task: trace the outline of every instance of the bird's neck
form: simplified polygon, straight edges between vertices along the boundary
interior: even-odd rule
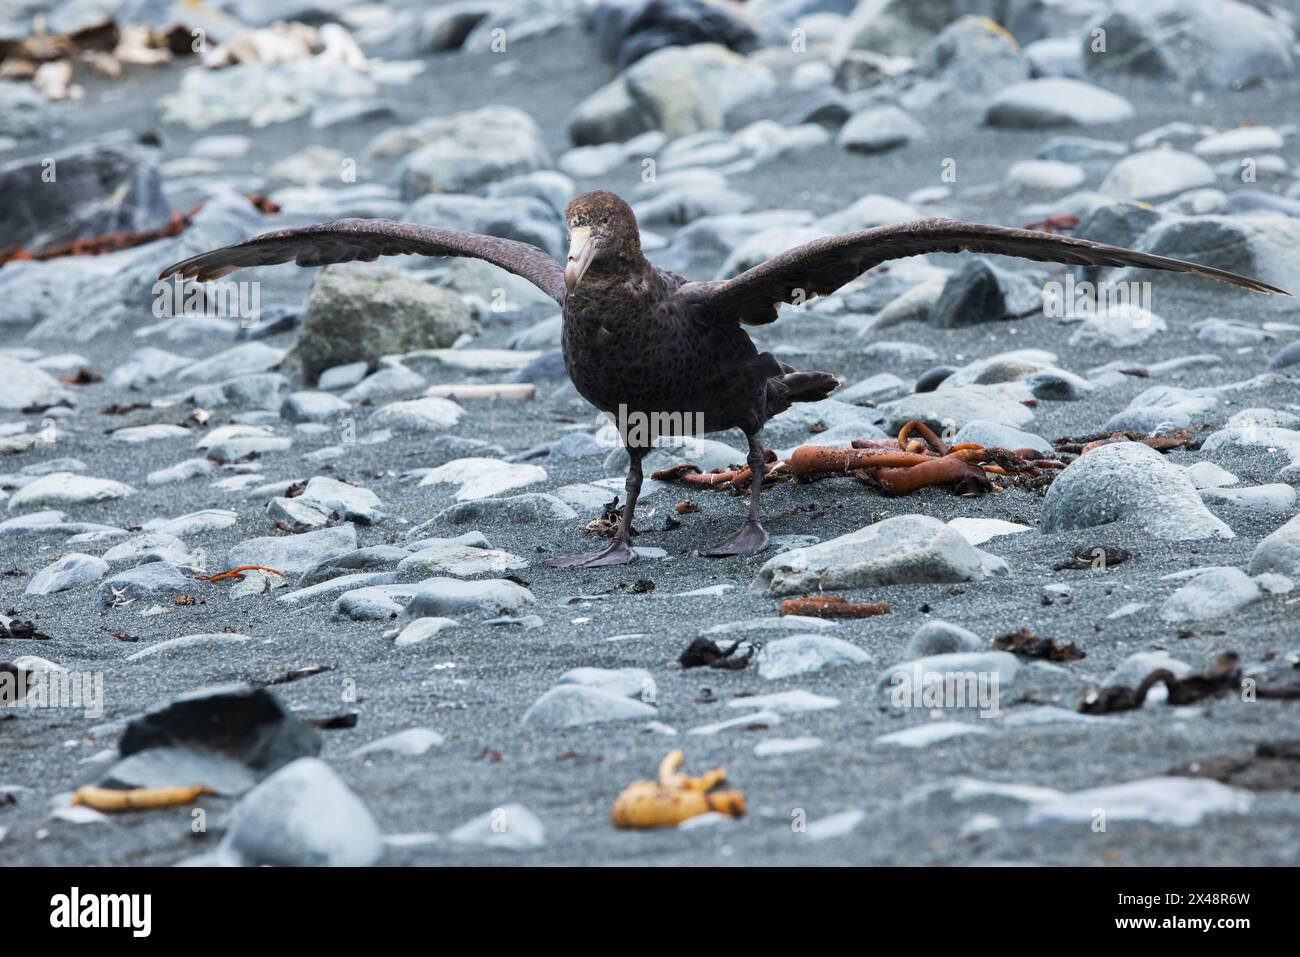
[[[583,303],[601,303],[607,305],[614,301],[629,303],[644,299],[653,294],[655,269],[638,248],[634,250],[595,263],[587,272],[572,294],[571,305],[581,309]]]

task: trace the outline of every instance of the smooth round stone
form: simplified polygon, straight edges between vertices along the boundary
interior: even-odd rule
[[[944,365],[931,368],[922,373],[917,379],[912,390],[918,393],[933,392],[945,380],[957,371],[957,367]]]

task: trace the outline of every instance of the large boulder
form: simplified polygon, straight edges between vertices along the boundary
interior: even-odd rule
[[[153,229],[167,224],[171,212],[158,171],[142,150],[124,145],[95,145],[81,147],[46,158],[16,161],[0,168],[0,195],[7,197],[0,207],[0,234],[4,247],[15,246],[32,250],[114,232]]]
[[[758,45],[758,37],[754,26],[748,19],[743,8],[700,0],[606,0],[590,9],[589,23],[602,56],[617,63],[620,69],[662,48],[709,42],[721,44],[740,53],[751,53]]]
[[[539,127],[530,116],[515,107],[494,105],[421,124],[410,132],[415,149],[402,161],[399,170],[403,198],[411,200],[427,193],[467,192],[496,180],[553,166]]]
[[[1101,446],[1081,456],[1057,476],[1045,496],[1039,524],[1043,532],[1088,528],[1119,522],[1130,522],[1152,537],[1163,541],[1191,541],[1211,538],[1232,539],[1235,533],[1206,508],[1185,470],[1165,460],[1157,451],[1139,442],[1120,442]]]
[[[597,91],[576,108],[568,123],[573,142],[582,145],[625,139],[650,129],[661,129],[673,139],[707,130],[735,127],[739,111],[776,93],[777,82],[770,69],[713,42],[684,47],[665,47],[641,59],[626,70],[621,77]]]
[[[1275,79],[1293,76],[1295,66],[1288,39],[1292,29],[1251,5],[1227,0],[1149,0],[1141,4],[1117,4],[1085,27],[1080,38],[1085,73],[1097,78],[1134,76],[1166,82],[1173,81],[1190,88],[1231,89],[1262,79]],[[1097,42],[1104,34],[1104,49]]]
[[[373,362],[383,356],[431,348],[447,348],[463,334],[477,328],[469,308],[453,292],[391,272],[361,274],[343,270],[327,270],[319,274],[309,293],[296,349],[306,380],[311,383],[327,368],[357,361]]]

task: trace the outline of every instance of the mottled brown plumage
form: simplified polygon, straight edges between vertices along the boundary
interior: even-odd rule
[[[658,434],[719,430],[740,428],[749,445],[747,463],[755,477],[763,474],[763,450],[757,435],[767,420],[797,402],[822,400],[839,384],[825,372],[797,372],[768,353],[759,353],[742,326],[775,321],[779,306],[829,294],[884,261],[935,252],[975,252],[1078,265],[1131,266],[1196,274],[1259,292],[1288,293],[1267,283],[1201,265],[1054,234],[937,219],[881,227],[805,243],[726,281],[694,282],[654,266],[643,256],[635,214],[620,197],[604,190],[576,196],[565,212],[571,248],[564,268],[530,244],[470,233],[380,220],[348,220],[267,234],[237,245],[193,257],[166,269],[159,278],[215,279],[241,268],[293,261],[304,267],[408,253],[481,258],[531,281],[564,307],[563,348],[567,370],[579,392],[595,406],[633,428],[623,436],[630,458],[622,523],[609,546],[596,553],[551,559],[548,565],[588,567],[632,562],[631,524],[642,480],[641,462]],[[760,481],[752,481],[748,519],[737,533],[702,555],[749,555],[765,549],[768,537],[758,520]],[[633,435],[637,422],[648,427]]]

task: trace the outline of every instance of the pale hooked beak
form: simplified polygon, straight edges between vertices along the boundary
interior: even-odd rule
[[[571,294],[583,277],[594,259],[596,248],[596,243],[589,226],[572,230],[570,237],[570,243],[564,277],[567,292]]]

